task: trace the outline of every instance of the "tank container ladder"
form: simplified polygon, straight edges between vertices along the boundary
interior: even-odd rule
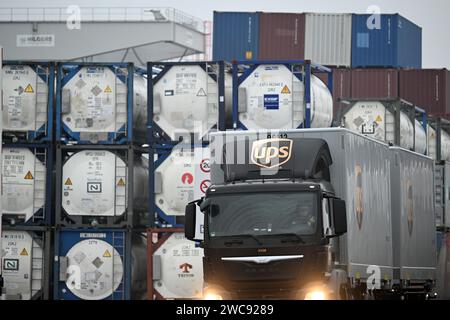
[[[445,225],[444,216],[445,218],[444,203],[445,201],[444,170],[442,167],[436,166],[434,170],[435,170],[435,177],[434,181],[435,185],[435,201],[436,215],[436,219],[440,218],[441,221],[436,221],[436,223],[440,222],[442,224],[440,225]],[[436,226],[439,227],[439,225]]]
[[[125,259],[124,261],[125,255],[125,247],[124,245],[125,241],[124,232],[112,232],[112,248],[111,253],[113,261],[112,262],[112,277],[113,275],[112,284],[112,289],[111,300],[115,300],[115,296],[118,295],[121,297],[121,300],[125,300],[124,280],[126,276]],[[117,290],[114,291],[115,275],[115,256],[114,252],[117,251],[122,259],[123,270],[122,273],[122,278]]]
[[[114,139],[117,140],[119,136],[126,135],[127,131],[128,125],[127,118],[127,84],[121,81],[118,76],[121,72],[121,69],[118,68],[116,71],[115,83],[116,89],[115,118],[115,126]],[[126,81],[128,81],[129,77],[125,77]],[[125,124],[122,129],[122,123]],[[128,106],[129,108],[134,107],[132,106]],[[128,119],[130,122],[133,119]]]
[[[219,73],[218,64],[216,69],[211,67],[213,66],[206,64],[207,76],[207,85],[206,92],[207,96],[208,120],[208,128],[216,124],[218,112],[219,105],[218,104],[218,93]]]
[[[116,153],[115,160],[115,205],[114,216],[116,216],[118,212],[124,212],[126,208],[127,194],[127,190],[126,186],[127,180],[127,166]],[[119,188],[118,184],[121,178],[125,186]],[[131,150],[127,152],[132,152]],[[117,191],[122,190],[119,192]]]
[[[292,120],[294,123],[298,121],[303,124],[304,120],[305,114],[304,95],[304,87],[302,91],[302,84],[299,79],[304,79],[304,75],[303,68],[296,70],[296,66],[292,65],[290,70],[292,75],[291,87],[292,93]]]
[[[37,67],[37,74],[38,72],[36,87],[36,103],[35,114],[36,124],[35,131],[39,130],[44,125],[44,134],[49,134],[47,123],[52,119],[47,119],[48,105],[49,101],[48,100],[48,95],[49,85],[47,82],[43,83],[39,81],[39,75],[43,74],[48,82],[49,76],[48,71],[42,68]]]
[[[37,293],[44,287],[43,280],[43,276],[46,271],[44,268],[44,249],[45,245],[43,241],[44,241],[44,237],[33,236],[32,243],[32,248],[30,253],[31,261],[31,273],[30,277],[31,285],[31,298]],[[39,249],[38,242],[42,243],[41,251],[42,255],[38,255]],[[40,286],[37,287],[33,284],[38,281]],[[42,295],[44,294],[42,291]]]
[[[50,214],[47,212],[45,212],[45,208],[46,192],[45,188],[46,184],[47,164],[48,159],[47,158],[47,148],[42,152],[35,148],[34,176],[33,203],[33,213],[38,212],[42,207],[42,211],[41,215],[33,215],[33,220],[37,218],[41,219],[45,219],[45,214]],[[39,166],[37,166],[37,162],[41,160],[38,159],[44,159],[43,168],[45,169],[39,169]]]

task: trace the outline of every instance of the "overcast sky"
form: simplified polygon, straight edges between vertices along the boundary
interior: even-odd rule
[[[46,0],[0,0],[0,7],[62,7],[70,5],[76,5],[90,7],[121,7],[128,6],[157,7],[173,7],[205,20],[212,20],[212,14],[213,10],[222,11],[264,11],[287,12],[346,12],[365,13],[369,6],[374,5],[380,7],[383,13],[399,13],[422,27],[423,47],[423,67],[434,68],[446,67],[450,69],[450,0],[318,0],[154,0],[150,1],[140,0]]]

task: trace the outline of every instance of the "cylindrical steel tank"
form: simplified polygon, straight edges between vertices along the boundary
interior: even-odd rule
[[[21,222],[28,222],[44,207],[46,196],[46,167],[42,161],[28,148],[13,148],[7,147],[2,150],[3,165],[2,170],[3,177],[2,182],[2,211],[3,215]]]
[[[378,101],[362,101],[354,103],[352,107],[343,115],[343,124],[345,128],[387,143],[395,143],[395,123],[394,114],[382,103]],[[408,117],[404,112],[400,112],[400,146],[406,149],[413,149],[414,145],[414,126],[416,130],[415,152],[425,153],[426,148],[425,131],[417,121],[414,125]]]
[[[202,139],[215,126],[217,126],[219,118],[219,102],[218,65],[204,63],[192,65],[185,64],[168,66],[154,84],[153,90],[154,112],[154,121],[171,140],[178,140],[179,137],[194,133],[196,139]],[[228,72],[224,74],[225,84],[225,101],[227,114],[231,116],[231,105],[232,101],[231,92],[231,76]]]
[[[21,132],[36,131],[47,124],[48,99],[50,70],[48,66],[18,64],[16,65],[4,65],[2,69],[3,79],[2,89],[3,93],[3,130],[14,132],[20,131]]]
[[[3,230],[2,235],[2,263],[1,267],[4,280],[4,293],[0,298],[3,300],[29,300],[43,288],[43,280],[44,272],[50,272],[44,262],[43,245],[43,239],[34,232],[24,231],[17,231]]]
[[[155,290],[165,299],[186,299],[199,298],[202,296],[203,282],[203,249],[196,247],[195,242],[187,240],[182,233],[173,233],[154,253],[153,258],[154,264],[160,277],[158,279],[154,279],[153,284]]]
[[[436,131],[432,126],[428,125],[427,128],[428,151],[428,155],[435,160],[437,160],[437,138]],[[446,131],[442,130],[441,131],[441,160],[450,161],[450,136]]]
[[[198,198],[199,191],[204,190],[210,185],[209,176],[209,148],[196,147],[192,149],[188,148],[175,147],[167,158],[162,161],[155,171],[155,202],[158,208],[167,216],[171,217],[184,216],[187,203]]]
[[[297,128],[304,122],[306,105],[304,97],[305,93],[305,89],[304,82],[300,81],[297,74],[294,73],[284,65],[259,65],[239,86],[238,92],[232,94],[239,94],[239,104],[238,109],[239,121],[248,129],[293,129]],[[333,114],[333,101],[332,96],[326,85],[318,78],[312,74],[311,79],[311,128],[327,127],[331,126]]]
[[[84,150],[72,154],[63,165],[62,196],[63,194],[62,203],[63,208],[68,215],[87,216],[118,216],[123,215],[127,207],[128,189],[128,166],[125,161],[118,155],[112,152],[104,150]],[[139,211],[146,210],[148,206],[147,200],[148,198],[148,161],[138,156],[134,164],[133,187],[134,191],[133,200],[134,209]]]
[[[82,66],[77,72],[64,78],[62,90],[62,105],[61,110],[62,116],[62,122],[72,133],[89,134],[96,133],[98,134],[124,131],[129,125],[133,125],[133,130],[137,135],[142,136],[146,135],[147,81],[144,76],[137,74],[133,75],[133,121],[129,121],[127,115],[127,75],[125,69],[105,66]]]
[[[94,300],[111,299],[111,295],[124,299],[124,283],[126,275],[125,264],[124,248],[129,245],[122,237],[118,242],[117,233],[112,236],[113,238],[107,239],[108,235],[102,239],[102,233],[85,233],[81,238],[87,238],[67,245],[69,246],[68,251],[64,256],[67,260],[67,274],[72,275],[68,277],[65,284],[67,289],[76,297],[83,300]],[[146,284],[146,241],[142,235],[136,234],[133,238],[131,246],[131,273],[130,277],[131,281],[130,294],[132,299],[142,299],[145,294]],[[77,272],[82,282],[77,287],[76,282]]]
[[[421,154],[425,154],[427,151],[427,136],[423,126],[418,120],[415,120],[415,151]]]

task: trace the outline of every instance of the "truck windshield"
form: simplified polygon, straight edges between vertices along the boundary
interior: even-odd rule
[[[209,221],[208,225],[210,237],[215,237],[249,235],[262,236],[287,234],[308,235],[313,235],[316,231],[317,219],[317,209],[318,203],[317,194],[313,192],[297,192],[293,193],[281,192],[275,193],[250,193],[227,195],[219,195],[211,197],[211,204],[208,214]]]

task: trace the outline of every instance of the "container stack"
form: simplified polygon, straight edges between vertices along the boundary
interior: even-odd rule
[[[186,204],[202,197],[210,185],[209,148],[209,132],[225,129],[226,117],[226,110],[231,114],[231,106],[227,107],[231,102],[231,74],[225,71],[225,63],[216,61],[210,62],[188,62],[148,63],[147,70],[158,70],[148,88],[149,97],[150,149],[149,155],[150,175],[150,201],[149,205],[153,220],[148,231],[148,271],[147,298],[151,300],[156,299],[192,299],[200,296],[203,284],[202,249],[196,247],[194,243],[184,238],[184,213]],[[203,237],[203,227],[198,229],[198,236]]]
[[[3,130],[2,159],[2,240],[3,262],[1,266],[4,283],[2,299],[26,300],[37,299],[49,299],[50,295],[52,216],[52,177],[54,150],[53,144],[54,76],[54,63],[5,61],[2,67],[2,102],[3,106],[2,123]]]
[[[148,221],[148,158],[144,156],[148,149],[142,146],[147,143],[146,132],[147,104],[147,87],[146,72],[139,70],[129,63],[59,63],[57,67],[56,106],[55,218],[56,231],[54,245],[55,254],[54,275],[54,298],[68,300],[74,299],[93,300],[107,299],[112,300],[141,299],[145,291],[145,275],[145,257],[142,253],[146,242],[142,234]],[[136,282],[144,285],[132,285]]]

